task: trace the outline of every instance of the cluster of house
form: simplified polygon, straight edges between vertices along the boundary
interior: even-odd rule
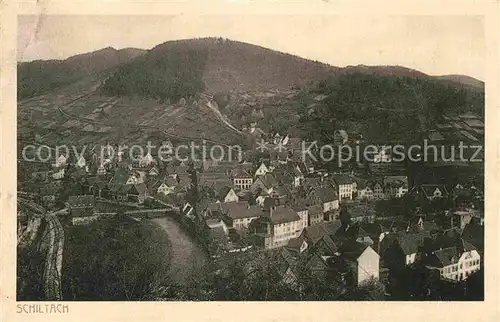
[[[364,179],[348,174],[326,175],[317,171],[312,163],[295,159],[295,149],[300,149],[300,140],[276,134],[272,144],[287,147],[284,151],[269,150],[269,158],[261,158],[258,162],[216,161],[212,160],[164,163],[149,153],[136,162],[124,158],[118,162],[91,156],[86,159],[82,156],[71,162],[74,166],[71,175],[81,187],[81,196],[71,196],[68,205],[76,217],[92,216],[96,197],[124,204],[141,205],[148,197],[180,207],[181,214],[204,227],[210,236],[209,249],[214,259],[233,252],[243,252],[253,247],[268,249],[279,249],[285,279],[293,285],[298,279],[298,263],[305,260],[310,269],[323,277],[327,276],[339,282],[359,285],[371,279],[379,279],[380,267],[404,267],[422,262],[428,269],[437,271],[445,279],[464,280],[481,266],[480,233],[483,222],[476,210],[465,207],[455,209],[448,214],[462,235],[445,238],[420,217],[418,223],[404,226],[376,224],[373,201],[400,198],[410,193],[423,200],[431,201],[449,198],[450,194],[445,186],[436,184],[422,185],[409,190],[407,176],[385,176]],[[51,174],[55,182],[65,177],[69,160],[62,154],[56,159]],[[197,201],[187,200],[186,196],[193,186],[197,188]],[[474,187],[456,186],[453,191],[474,191]],[[349,223],[342,223],[342,210],[349,214]],[[252,123],[248,130],[252,133],[261,132]],[[339,132],[339,140],[345,137]]]
[[[484,227],[477,218],[473,219],[461,229],[457,227],[443,231],[439,230],[433,222],[425,222],[421,216],[418,221],[403,231],[399,231],[386,235],[380,245],[380,253],[384,260],[385,266],[396,271],[409,266],[419,264],[436,273],[444,280],[461,281],[466,279],[475,272],[481,269],[482,257],[484,253],[483,242],[477,241],[484,239]]]
[[[421,217],[417,217],[415,221],[407,222],[394,222],[390,224],[361,222],[345,224],[338,221],[322,223],[304,228],[298,237],[292,238],[280,252],[284,280],[292,286],[299,284],[301,269],[300,262],[305,262],[308,269],[317,277],[326,281],[360,286],[370,280],[382,278],[384,270],[389,270],[395,276],[406,269],[418,266],[429,274],[436,273],[441,280],[454,283],[464,280],[481,269],[483,252],[484,227],[475,218],[462,229],[441,230],[431,221],[427,222]]]

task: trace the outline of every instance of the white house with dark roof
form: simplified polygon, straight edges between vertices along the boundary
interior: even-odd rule
[[[301,219],[301,223],[302,223],[299,228],[301,230],[307,227],[308,225],[309,220],[308,215],[308,207],[305,203],[300,200],[296,200],[292,203],[291,208],[298,214]]]
[[[342,174],[337,174],[332,176],[334,184],[335,184],[339,198],[342,200],[343,199],[347,199],[352,200],[353,190],[353,185],[354,181],[353,178],[349,177],[348,175]]]
[[[80,168],[85,168],[86,166],[86,161],[84,157],[83,156],[79,156],[81,157],[77,160],[76,166]]]
[[[445,186],[441,184],[423,184],[421,185],[420,186],[419,193],[421,193],[426,199],[430,200],[430,201],[439,199],[446,198],[449,196],[448,192]]]
[[[301,217],[292,208],[282,205],[270,205],[260,218],[256,219],[255,224],[252,224],[251,233],[255,236],[257,241],[266,249],[271,249],[286,246],[290,240],[299,236],[302,230],[301,228],[303,224]]]
[[[340,227],[340,222],[327,222],[320,224],[304,228],[298,237],[290,240],[286,247],[299,253],[305,252],[306,248],[310,250],[317,247],[316,251],[321,251],[320,256],[328,255],[333,256],[336,251],[337,251],[337,247],[331,238]],[[324,254],[324,246],[333,252],[329,254]],[[325,243],[325,245],[318,245],[319,241]],[[323,251],[319,250],[318,248],[322,248]]]
[[[314,204],[309,206],[308,207],[308,212],[309,226],[314,226],[312,225],[320,224],[324,222],[324,218],[323,205],[319,204]]]
[[[56,160],[54,166],[58,168],[63,167],[65,167],[67,163],[67,159],[65,155],[61,154]]]
[[[259,189],[260,189],[269,195],[273,190],[279,186],[279,184],[272,173],[268,173],[263,176],[261,176],[257,177],[250,188],[250,190],[254,193]]]
[[[381,200],[386,199],[386,196],[383,182],[378,180],[375,180],[371,182],[371,189],[373,192],[373,199],[376,200]]]
[[[174,176],[167,176],[160,184],[156,190],[157,194],[168,195],[174,193],[175,190],[178,183]]]
[[[301,228],[303,224],[301,219],[297,212],[290,208],[286,206],[272,206],[266,214],[266,216],[270,221],[272,225],[272,243],[270,244],[270,248],[274,248],[281,247],[287,245],[290,239],[295,238],[299,236],[302,230]]]
[[[95,172],[99,175],[105,175],[107,172],[106,167],[102,164],[101,163],[97,169],[97,172]]]
[[[442,279],[449,279],[457,281],[461,281],[467,279],[472,274],[480,269],[481,258],[480,255],[474,246],[461,238],[456,245],[449,247],[437,249],[428,255],[423,261],[425,266],[429,269],[439,271],[440,275]]]
[[[335,191],[332,186],[327,185],[323,185],[314,189],[314,194],[322,204],[323,212],[324,213],[337,210],[339,209],[339,199],[336,192]]]
[[[264,162],[261,162],[261,163],[257,169],[255,171],[254,175],[255,177],[260,176],[262,176],[270,172],[270,169],[266,166]]]
[[[139,166],[143,168],[146,168],[154,164],[156,162],[150,153],[149,151],[147,154],[142,157],[141,158],[139,162]]]
[[[363,180],[359,180],[357,184],[357,199],[366,200],[373,200],[374,196],[371,184]]]
[[[263,214],[261,208],[257,205],[251,205],[245,201],[231,202],[221,203],[222,210],[226,215],[232,219],[233,224],[233,228],[239,230],[243,229],[247,229],[250,223],[255,219],[259,218]]]
[[[250,189],[253,183],[253,176],[251,175],[245,170],[241,168],[236,168],[232,173],[233,185],[236,189],[245,190]]]
[[[353,281],[355,285],[360,286],[371,280],[378,280],[380,272],[380,257],[378,253],[373,250],[370,246],[355,241],[353,242],[347,242],[343,243],[338,252],[339,255],[337,261],[340,261],[344,263],[346,271],[353,277]]]
[[[217,193],[218,197],[218,201],[223,203],[232,202],[238,202],[239,198],[232,187],[226,186],[224,186],[220,189],[219,189]]]

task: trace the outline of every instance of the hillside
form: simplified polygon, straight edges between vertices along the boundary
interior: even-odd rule
[[[418,136],[442,121],[442,116],[448,114],[456,115],[461,113],[472,112],[479,115],[484,115],[484,92],[470,87],[452,84],[429,76],[414,77],[410,76],[371,74],[356,72],[337,75],[319,83],[317,87],[312,87],[309,92],[303,95],[299,109],[300,123],[304,131],[310,135],[323,138],[327,140],[332,138],[334,129],[345,129],[352,133],[358,132],[376,141],[401,140],[406,142],[418,140]],[[319,102],[312,102],[311,97],[315,95],[324,95],[324,99]]]
[[[484,90],[484,82],[472,77],[464,75],[444,75],[435,77],[441,80],[451,82],[457,84],[461,84],[467,86],[473,87],[482,90]]]
[[[246,43],[216,38],[186,40],[171,41],[158,45],[143,56],[120,68],[103,86],[103,90],[110,94],[137,94],[162,98],[170,98],[177,99],[183,96],[189,96],[204,89],[214,93],[234,91],[239,92],[265,90],[271,88],[289,88],[295,85],[305,85],[312,81],[321,80],[337,69],[322,63],[315,62]]]
[[[484,91],[473,87],[442,80],[406,68],[380,66],[382,67],[350,67],[342,69],[323,80],[295,91],[269,91],[257,93],[232,94],[224,112],[230,119],[233,125],[242,127],[253,121],[257,121],[257,126],[267,132],[288,133],[292,135],[327,142],[331,141],[335,130],[344,129],[351,133],[359,133],[372,140],[386,142],[392,140],[408,142],[419,140],[419,136],[442,121],[442,115],[449,114],[455,115],[468,112],[484,116]]]
[[[75,81],[83,75],[93,75],[103,70],[110,70],[109,76],[93,96],[67,107],[70,114],[104,123],[112,129],[123,129],[130,126],[171,127],[170,131],[194,137],[213,135],[221,124],[206,122],[207,115],[201,113],[208,95],[195,95],[204,92],[212,92],[220,110],[238,129],[254,120],[266,132],[287,132],[302,136],[321,137],[327,141],[335,129],[346,129],[351,133],[360,133],[375,140],[399,137],[413,139],[440,121],[441,115],[469,112],[484,115],[484,83],[471,77],[461,75],[431,76],[419,71],[400,66],[351,66],[340,68],[245,43],[217,38],[204,38],[172,41],[161,44],[146,52],[131,48],[118,51],[112,48],[107,48],[91,53],[75,56],[63,61],[42,61],[19,64],[19,91],[26,95],[35,95]],[[93,78],[93,86],[84,86],[86,91],[93,92],[100,82]],[[27,105],[50,105],[50,97]],[[81,96],[82,90],[68,91],[68,98]],[[176,123],[180,128],[173,128],[175,114],[187,119]],[[53,92],[54,97],[64,96],[64,89]],[[213,140],[226,136],[227,126]],[[51,127],[58,122],[49,119],[46,127]],[[61,119],[61,126],[68,126]],[[98,106],[106,106],[101,112]]]
[[[68,85],[84,77],[94,75],[102,71],[112,68],[129,61],[144,53],[145,50],[133,48],[127,48],[119,50],[109,47],[89,53],[76,55],[64,60],[50,60],[44,61],[40,60],[29,62],[22,62],[18,64],[18,98],[23,99],[43,94],[62,86]]]

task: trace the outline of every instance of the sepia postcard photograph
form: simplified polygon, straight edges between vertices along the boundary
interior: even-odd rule
[[[16,168],[1,169],[16,177],[15,249],[15,298],[18,314],[66,313],[74,302],[204,302],[208,301],[265,302],[270,301],[481,302],[485,301],[485,271],[495,254],[485,250],[485,222],[496,216],[485,204],[486,121],[488,49],[485,15],[461,14],[424,15],[390,14],[355,15],[341,14],[157,14],[23,14],[17,15],[15,84],[17,101],[15,140]]]

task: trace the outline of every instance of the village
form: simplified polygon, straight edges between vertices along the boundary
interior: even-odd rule
[[[484,261],[484,233],[483,188],[476,180],[441,181],[435,178],[415,180],[416,174],[397,166],[380,169],[380,165],[390,163],[384,150],[370,163],[333,171],[325,170],[324,164],[301,158],[302,139],[279,133],[266,133],[252,121],[240,130],[256,140],[269,142],[264,151],[261,146],[244,152],[243,160],[162,161],[155,152],[146,154],[138,161],[99,156],[97,152],[89,152],[77,159],[72,155],[58,155],[48,163],[34,163],[23,170],[17,193],[53,212],[60,211],[58,216],[65,225],[86,225],[109,216],[123,216],[136,221],[173,214],[207,253],[211,261],[223,269],[227,259],[239,256],[250,263],[262,252],[271,252],[277,256],[283,283],[291,289],[300,288],[300,265],[304,264],[319,283],[338,288],[376,283],[383,286],[386,299],[421,295],[446,298],[448,290],[456,290],[481,273]],[[18,233],[20,239],[37,217],[21,209],[18,214]],[[353,140],[346,131],[338,131],[338,144],[347,144]],[[420,276],[418,286],[405,286],[410,276]],[[463,121],[476,129],[480,121],[472,122],[467,115]],[[459,126],[461,118],[457,117],[451,126]],[[439,285],[431,288],[429,280]],[[170,146],[168,139],[161,144]],[[397,293],[408,288],[404,295]]]

